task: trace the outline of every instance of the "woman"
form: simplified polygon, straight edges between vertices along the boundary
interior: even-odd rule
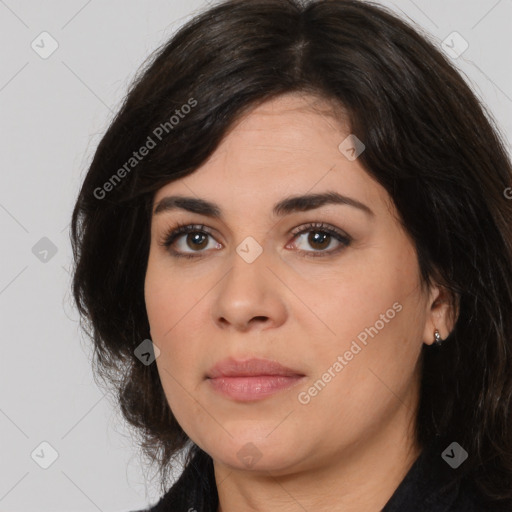
[[[233,0],[221,3],[191,20],[162,48],[133,85],[124,104],[99,145],[79,195],[71,223],[75,265],[73,294],[96,348],[95,369],[118,393],[122,413],[141,435],[144,452],[159,465],[164,496],[151,511],[319,510],[368,511],[459,511],[512,510],[512,241],[511,164],[499,134],[483,107],[449,61],[428,41],[385,9],[359,1]],[[168,476],[181,452],[186,455],[182,476],[171,488]]]

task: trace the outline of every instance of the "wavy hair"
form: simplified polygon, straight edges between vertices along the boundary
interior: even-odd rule
[[[512,503],[512,199],[512,165],[497,124],[435,41],[378,4],[353,0],[227,0],[200,13],[179,29],[139,70],[121,106],[99,144],[80,189],[72,215],[71,238],[74,260],[72,288],[82,325],[94,347],[94,373],[114,393],[123,415],[140,437],[141,450],[158,466],[164,490],[174,458],[190,441],[169,408],[155,364],[143,365],[133,350],[150,335],[144,299],[144,283],[149,251],[152,203],[155,192],[168,183],[191,174],[205,162],[240,117],[267,100],[289,92],[311,93],[347,111],[349,128],[367,147],[358,159],[370,175],[387,190],[395,204],[403,225],[415,244],[423,284],[442,282],[456,297],[459,314],[454,329],[441,346],[423,346],[421,391],[416,428],[417,438],[423,448],[434,439],[456,440],[471,456],[453,475],[453,479],[468,477],[492,504]],[[134,153],[143,147],[151,148],[136,160]]]

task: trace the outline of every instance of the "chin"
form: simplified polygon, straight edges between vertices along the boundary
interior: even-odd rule
[[[234,470],[245,470],[255,472],[261,471],[265,472],[269,472],[273,474],[286,473],[288,468],[298,463],[299,453],[298,447],[290,443],[291,436],[274,436],[275,432],[268,437],[259,438],[256,436],[251,436],[250,431],[246,431],[245,435],[238,437],[234,436],[221,445],[216,445],[213,449],[208,452],[214,460],[219,462],[229,467]],[[267,430],[265,436],[269,435]]]

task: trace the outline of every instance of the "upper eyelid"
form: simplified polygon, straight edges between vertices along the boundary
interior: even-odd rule
[[[296,234],[301,231],[309,229],[328,230],[338,231],[342,234],[349,236],[343,229],[335,226],[326,221],[307,221],[309,222],[304,222],[289,230],[288,232],[292,234]],[[163,230],[164,234],[169,234],[180,229],[190,229],[194,228],[198,231],[204,231],[210,234],[215,233],[221,233],[218,229],[204,224],[200,222],[183,223],[179,222],[174,226],[164,227]]]

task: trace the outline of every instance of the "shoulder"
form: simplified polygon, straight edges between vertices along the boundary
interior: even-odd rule
[[[480,494],[475,485],[467,480],[463,480],[459,486],[459,491],[456,499],[449,510],[449,512],[508,512],[512,511],[512,504],[499,506],[495,504],[489,504],[484,497]]]
[[[495,505],[490,505],[477,488],[471,472],[463,472],[455,470],[443,460],[442,454],[448,444],[441,440],[437,440],[425,448],[410,469],[406,476],[384,508],[382,512],[512,512],[512,507],[508,506],[501,508]]]

